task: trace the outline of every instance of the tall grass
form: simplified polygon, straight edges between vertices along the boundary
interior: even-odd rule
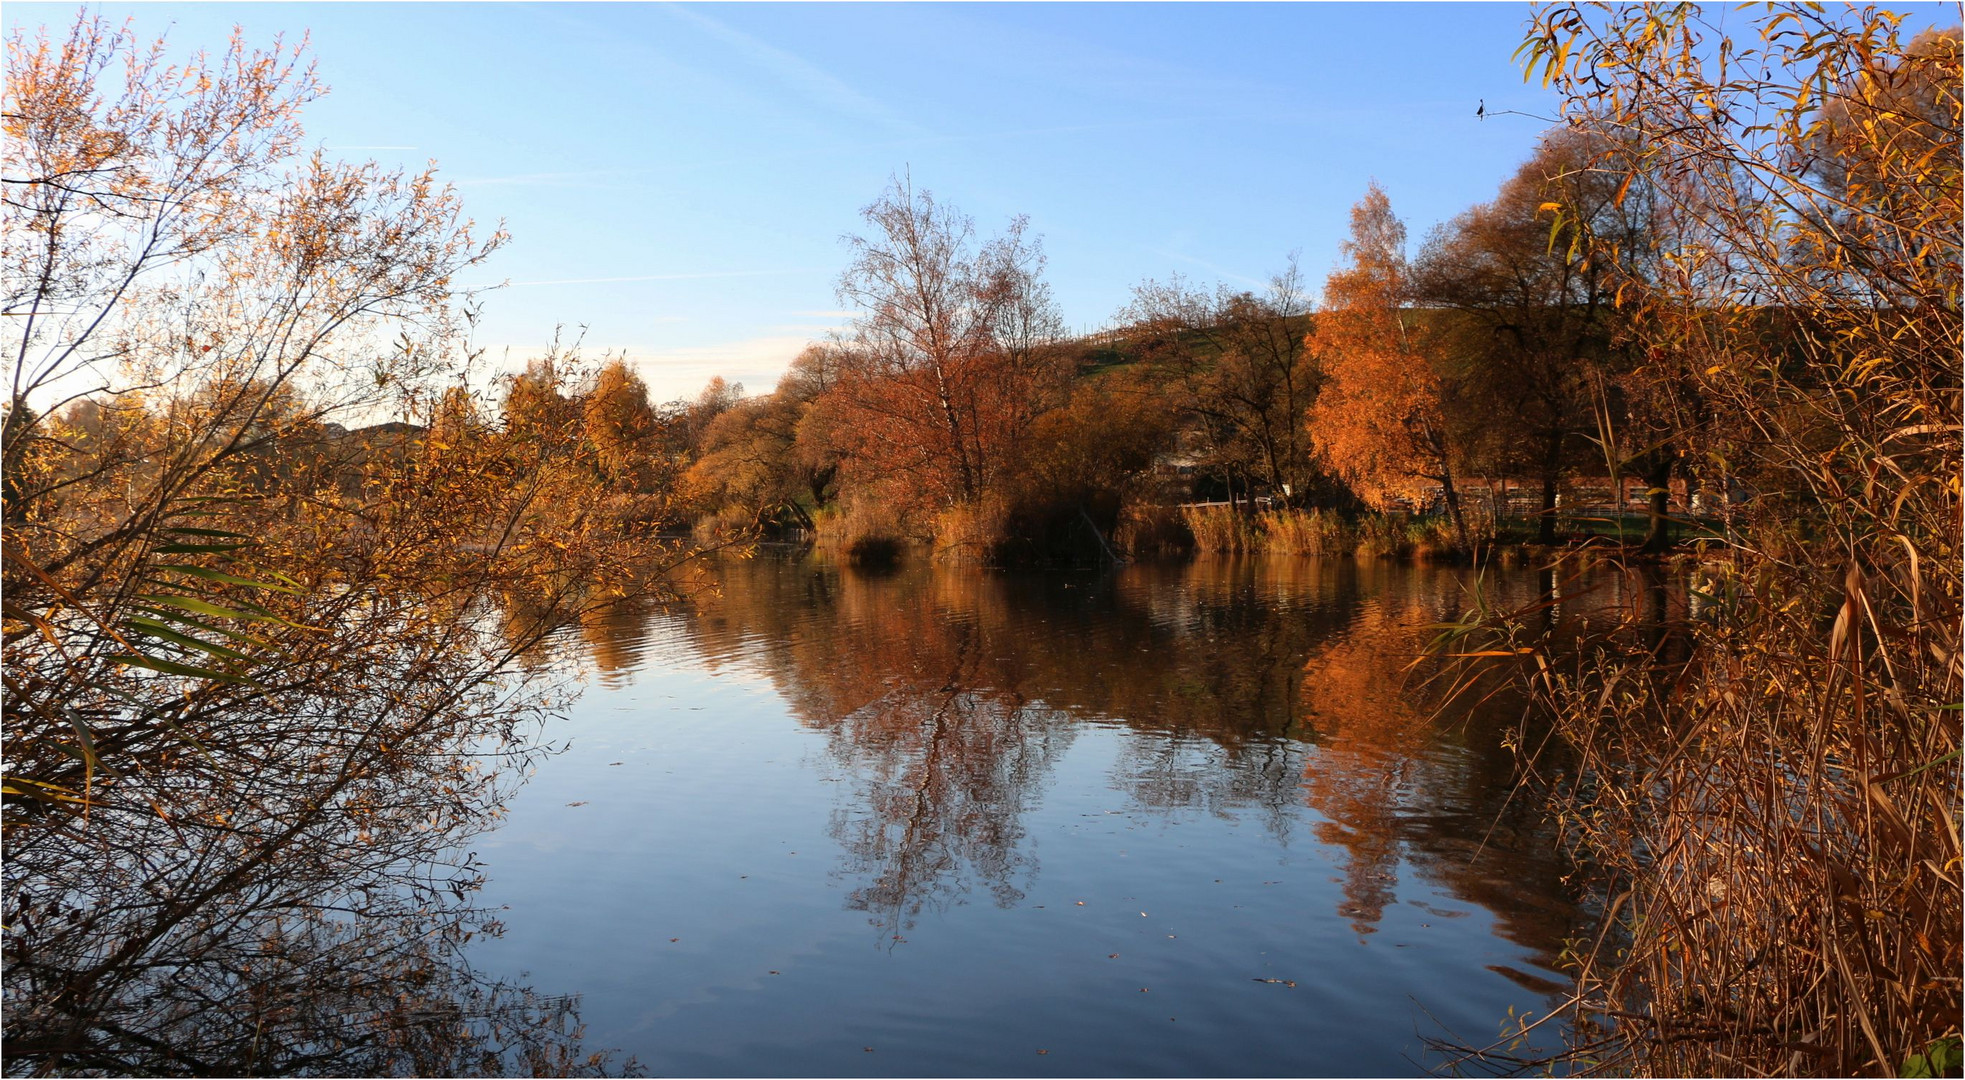
[[[1357,547],[1355,529],[1339,514],[1329,509],[1267,511],[1258,516],[1258,526],[1262,534],[1262,548],[1266,553],[1321,557],[1333,557],[1352,554]]]
[[[701,517],[693,524],[691,532],[693,541],[699,546],[705,548],[723,547],[755,540],[760,532],[755,513],[745,506],[732,505]]]
[[[897,515],[889,508],[876,501],[869,500],[826,509],[814,517],[815,546],[853,565],[886,565],[897,561],[909,545],[910,539]]]
[[[1005,508],[991,501],[978,505],[960,505],[945,509],[935,516],[932,532],[932,544],[935,558],[944,561],[973,564],[993,564],[1000,561],[999,556],[1009,537],[1009,517]]]
[[[1387,515],[1367,514],[1360,517],[1356,533],[1357,539],[1355,551],[1360,558],[1401,558],[1411,553],[1412,545],[1405,522]]]
[[[1180,508],[1180,515],[1193,536],[1195,552],[1210,554],[1240,554],[1261,551],[1263,544],[1263,535],[1255,517],[1224,506],[1193,506]]]
[[[1222,506],[1180,507],[1180,519],[1192,534],[1194,551],[1215,554],[1260,554],[1283,556],[1386,558],[1457,558],[1461,554],[1448,523],[1434,518],[1409,520],[1401,516],[1367,513],[1353,520],[1327,509],[1286,509],[1247,514]]]
[[[1965,687],[1961,573],[1959,309],[1961,51],[1957,31],[1904,40],[1891,17],[1869,9],[1793,9],[1732,24],[1732,41],[1716,44],[1693,8],[1612,8],[1589,14],[1559,6],[1538,10],[1526,53],[1566,94],[1565,116],[1605,131],[1605,167],[1638,169],[1651,197],[1698,231],[1628,297],[1644,367],[1625,380],[1660,416],[1660,430],[1715,476],[1741,476],[1755,493],[1708,555],[1682,606],[1656,568],[1623,618],[1567,640],[1545,630],[1553,602],[1486,622],[1491,641],[1461,640],[1451,650],[1518,661],[1570,758],[1559,771],[1524,744],[1526,776],[1549,796],[1604,910],[1602,931],[1571,949],[1577,990],[1565,1007],[1576,1032],[1565,1061],[1524,1061],[1502,1045],[1474,1055],[1482,1067],[1575,1067],[1644,1075],[1931,1075],[1958,1071],[1965,969],[1959,706]],[[1829,176],[1786,163],[1826,159],[1848,170]]]
[[[1122,510],[1118,526],[1114,531],[1113,542],[1119,549],[1135,557],[1166,556],[1184,556],[1192,553],[1197,547],[1196,538],[1179,507],[1149,503],[1128,505]]]
[[[1554,804],[1571,849],[1590,870],[1606,913],[1599,934],[1573,948],[1575,1044],[1565,1056],[1653,1076],[1759,1072],[1838,1075],[1898,1069],[1938,1047],[1957,1051],[1960,993],[1959,643],[1955,598],[1946,597],[1918,613],[1916,594],[1944,593],[1905,562],[1845,573],[1836,618],[1825,627],[1813,575],[1776,575],[1743,559],[1705,568],[1682,593],[1654,566],[1632,572],[1653,576],[1620,620],[1558,645],[1534,610],[1497,622],[1501,636],[1454,652],[1520,655],[1567,759],[1559,770],[1527,751],[1525,776]],[[1566,601],[1584,591],[1566,582]]]

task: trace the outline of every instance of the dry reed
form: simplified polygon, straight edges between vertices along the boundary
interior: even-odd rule
[[[1539,12],[1526,54],[1551,70],[1576,118],[1604,125],[1614,154],[1602,166],[1641,169],[1646,195],[1698,238],[1634,288],[1635,334],[1650,360],[1627,385],[1653,402],[1673,438],[1721,476],[1744,476],[1757,496],[1740,508],[1725,546],[1692,577],[1681,604],[1656,567],[1621,620],[1566,639],[1547,632],[1551,602],[1446,639],[1452,653],[1517,659],[1567,754],[1561,768],[1523,742],[1527,778],[1546,793],[1605,911],[1600,933],[1574,946],[1573,1040],[1561,1058],[1528,1059],[1503,1045],[1469,1053],[1460,1065],[1668,1075],[1956,1075],[1961,1022],[1961,692],[1959,295],[1960,47],[1957,31],[1900,41],[1894,21],[1873,11],[1795,9],[1758,17],[1759,39],[1736,37],[1731,58],[1756,79],[1725,81],[1706,68],[1712,28],[1694,8],[1597,10],[1558,6]],[[1796,159],[1859,166],[1821,172],[1791,168]],[[1769,189],[1793,211],[1777,218],[1763,212]],[[1637,125],[1648,134],[1642,145],[1614,141]],[[1839,115],[1815,104],[1832,87]],[[1766,125],[1743,133],[1727,116]],[[1915,91],[1916,109],[1891,105]]]
[[[911,542],[897,516],[890,509],[875,501],[864,501],[826,510],[815,516],[815,546],[855,565],[884,565],[896,561]]]
[[[1329,509],[1267,511],[1259,516],[1259,525],[1263,535],[1263,550],[1268,553],[1318,557],[1335,557],[1350,554],[1356,546],[1355,532],[1341,515]]]

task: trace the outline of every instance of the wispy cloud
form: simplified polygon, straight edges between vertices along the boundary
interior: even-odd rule
[[[563,172],[542,172],[493,177],[470,177],[451,180],[451,184],[458,187],[520,186],[595,188],[621,187],[618,181],[633,175],[629,170],[590,170]]]
[[[1268,286],[1268,281],[1236,272],[1199,258],[1175,251],[1163,249],[1149,249],[1153,254],[1198,266],[1213,272],[1224,279],[1236,281],[1255,286]]]
[[[666,4],[663,9],[669,15],[693,26],[737,50],[804,100],[883,125],[898,133],[913,136],[927,134],[927,130],[902,116],[879,99],[862,93],[828,72],[800,57],[734,28],[695,9]]]
[[[796,310],[788,313],[794,316],[813,318],[822,318],[843,319],[855,317],[859,312],[848,310]]]
[[[699,272],[524,281],[506,283],[508,287],[556,286],[690,280],[779,276],[786,276],[822,272],[808,269]]]

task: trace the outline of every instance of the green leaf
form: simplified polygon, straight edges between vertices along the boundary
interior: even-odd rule
[[[76,733],[84,761],[96,771],[120,778],[121,774],[104,763],[98,755],[88,724],[74,708],[67,706],[61,706],[60,711]]]
[[[148,605],[158,605],[215,617],[266,622],[285,622],[272,614],[231,609],[198,598],[166,594],[144,594],[134,598]]]
[[[262,638],[249,634],[212,625],[179,613],[155,608],[142,607],[159,618],[212,633],[266,649],[275,649],[274,645]],[[134,617],[129,621],[140,626],[152,626],[167,630],[171,628],[151,619]]]
[[[97,805],[89,800],[73,793],[72,789],[19,777],[9,777],[0,782],[0,794],[22,796],[50,801],[87,805]]]
[[[1957,1037],[1947,1037],[1933,1042],[1920,1054],[1913,1054],[1906,1058],[1900,1071],[1900,1076],[1916,1078],[1958,1076],[1965,1063],[1965,1055],[1961,1055],[1961,1040]]]
[[[153,670],[163,673],[237,684],[250,684],[251,680],[239,675],[160,659],[132,653],[108,655],[109,660],[130,666]]]
[[[1965,751],[1954,750],[1923,765],[1887,778],[1891,780],[1900,779],[1919,774],[1948,762],[1959,758]]]
[[[247,661],[252,660],[247,654],[169,629],[150,621],[132,619],[131,624],[135,631],[145,636],[201,651],[220,658]]]
[[[158,564],[155,569],[179,573],[214,581],[291,594],[297,594],[298,590],[289,586],[270,583],[228,574],[202,567],[180,564]]]

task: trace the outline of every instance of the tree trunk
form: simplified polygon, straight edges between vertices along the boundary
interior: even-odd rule
[[[1466,525],[1459,495],[1451,471],[1445,470],[1442,477],[1444,497],[1456,533],[1458,545],[1462,552],[1471,551]]]
[[[1646,480],[1650,488],[1648,494],[1649,528],[1640,550],[1648,554],[1663,554],[1672,544],[1669,510],[1670,484],[1675,455],[1665,452],[1659,452],[1647,473]]]
[[[1542,475],[1542,509],[1538,526],[1537,543],[1544,545],[1552,545],[1556,542],[1557,504],[1560,476],[1562,434],[1558,432],[1548,438],[1544,457]]]
[[[780,504],[783,508],[788,508],[799,523],[800,528],[807,530],[815,530],[816,526],[811,517],[796,500],[786,500]]]
[[[1538,518],[1537,544],[1552,545],[1556,542],[1556,505],[1559,481],[1555,472],[1544,472],[1542,488],[1542,508]]]

